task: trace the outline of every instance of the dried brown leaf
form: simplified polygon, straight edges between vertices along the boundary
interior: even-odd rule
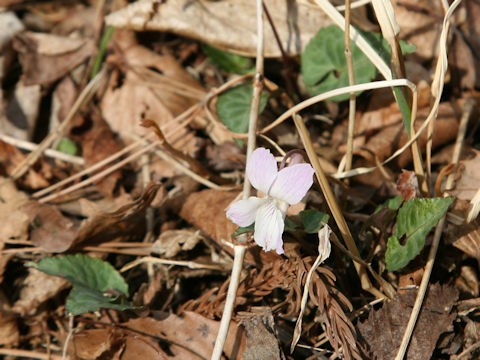
[[[24,212],[20,210],[20,206],[24,204],[28,201],[28,195],[18,190],[12,180],[7,179],[0,177],[0,181],[2,184],[0,186],[0,222],[3,226],[0,226],[0,244],[3,244],[3,240],[13,238],[20,240],[26,240],[28,236],[28,228],[29,218]]]
[[[78,228],[71,220],[66,217],[57,209],[53,206],[45,204],[41,204],[36,201],[29,201],[18,209],[28,216],[29,224],[32,229],[30,232],[30,239],[32,243],[48,252],[63,252],[70,248],[77,236],[78,232]]]
[[[226,218],[225,210],[236,197],[237,193],[226,192],[208,189],[193,193],[188,196],[180,212],[180,216],[190,223],[200,229],[223,247],[225,241],[231,242],[231,235],[235,232],[236,226]]]
[[[152,247],[152,252],[162,255],[162,257],[169,258],[176,256],[179,252],[183,251],[187,251],[193,249],[198,243],[202,239],[198,231],[189,230],[185,229],[180,229],[178,230],[168,230],[161,233],[159,237],[154,243]]]
[[[423,60],[429,60],[438,55],[438,45],[442,24],[443,13],[441,4],[432,0],[407,0],[402,2],[398,1],[393,2],[396,20],[401,30],[399,36],[406,41],[413,44],[417,47],[416,54]]]
[[[468,294],[473,297],[478,297],[479,293],[479,280],[476,271],[476,269],[470,266],[462,266],[460,270],[460,275],[455,281],[455,287],[460,290]]]
[[[467,159],[460,161],[459,167],[461,176],[456,183],[456,187],[452,194],[459,199],[466,200],[471,200],[475,195],[478,190],[480,182],[480,151],[474,149],[470,149],[471,156]]]
[[[33,135],[40,109],[41,93],[41,89],[40,85],[34,84],[28,84],[24,81],[20,81],[15,85],[15,90],[11,95],[7,103],[4,111],[0,117],[0,130],[5,133],[11,136],[19,139],[31,141],[33,137]]]
[[[86,167],[94,165],[122,149],[122,145],[119,140],[115,137],[112,131],[102,118],[93,114],[93,124],[90,130],[82,134],[82,154],[85,160]],[[95,182],[95,184],[97,189],[103,194],[108,197],[112,197],[117,182],[122,176],[122,172],[118,170]]]
[[[458,296],[456,290],[452,287],[435,284],[429,286],[429,290],[412,336],[406,357],[411,360],[430,359],[440,334],[453,330],[452,322],[456,315],[452,308]],[[357,327],[369,346],[373,356],[379,359],[390,359],[391,355],[396,353],[404,333],[416,296],[416,290],[398,295],[393,301],[385,303],[381,309],[371,311],[367,321],[358,324]]]
[[[251,313],[242,313],[238,314],[242,317],[240,324],[244,327],[246,335],[246,346],[243,355],[243,360],[255,360],[259,359],[266,360],[275,360],[286,359],[279,345],[279,341],[275,335],[275,324],[271,309],[267,307],[258,307],[251,310],[255,311]]]
[[[477,228],[462,236],[457,239],[452,245],[464,252],[469,256],[475,259],[480,259],[480,233],[478,227]]]
[[[110,328],[104,329],[92,329],[78,333],[73,335],[73,350],[76,356],[82,359],[99,359],[102,355],[104,356],[110,354],[114,345],[120,341],[121,337],[119,333]]]
[[[397,189],[400,193],[404,201],[412,199],[418,196],[419,190],[418,180],[416,176],[415,172],[409,171],[402,169],[402,173],[399,176],[397,180]]]
[[[0,345],[7,346],[18,346],[20,338],[20,334],[17,322],[17,318],[11,310],[7,297],[4,292],[0,288]]]
[[[121,236],[127,236],[131,239],[132,236],[140,236],[144,230],[143,226],[144,216],[144,211],[155,197],[158,191],[161,187],[161,184],[157,182],[151,182],[147,187],[141,197],[123,205],[114,211],[101,211],[84,221],[78,231],[78,235],[73,244],[74,247],[79,247],[106,242]]]
[[[20,298],[13,305],[12,310],[19,313],[23,316],[28,314],[30,315],[35,314],[38,310],[39,305],[56,295],[62,290],[66,288],[69,284],[67,280],[57,276],[48,275],[45,273],[33,268],[29,268],[29,273],[23,282],[23,286],[20,292]]]
[[[122,350],[118,358],[124,360],[132,360],[145,359],[158,360],[177,359],[181,359],[182,357],[173,356],[169,356],[160,346],[157,341],[146,336],[137,335],[133,336],[128,336],[125,340],[124,348]],[[191,358],[190,356],[185,358]]]
[[[362,150],[356,151],[370,161],[375,164],[375,157],[382,161],[407,142],[408,138],[402,119],[400,112],[389,108],[384,108],[376,110],[381,116],[390,118],[390,125],[382,128],[379,132],[374,134],[365,144]],[[443,145],[447,143],[455,138],[458,130],[458,122],[454,108],[450,103],[441,103],[439,107],[438,116],[435,125],[435,131],[433,135],[433,148]],[[403,168],[409,164],[412,158],[410,151],[406,151],[399,156],[397,162],[398,166]],[[429,108],[423,108],[418,111],[417,119],[415,125],[416,131],[420,127],[428,114]],[[418,140],[418,145],[420,149],[425,149],[427,137],[425,130],[420,136]],[[372,113],[365,113],[363,117],[372,116]]]
[[[61,78],[77,66],[84,62],[87,58],[95,54],[96,48],[94,41],[90,39],[82,39],[60,36],[44,33],[25,32],[15,38],[13,43],[14,47],[19,53],[19,60],[23,69],[23,77],[25,85],[46,85],[55,81]]]
[[[150,335],[157,336],[161,338],[169,340],[174,344],[170,346],[170,350],[173,354],[173,358],[182,359],[210,358],[212,352],[219,326],[219,322],[205,318],[198,314],[191,312],[185,312],[182,317],[177,316],[173,314],[159,313],[158,319],[152,318],[146,318],[132,319],[123,325]],[[242,334],[236,323],[234,321],[230,325],[229,334],[224,349],[225,355],[229,358],[235,358],[243,352],[242,345]]]
[[[192,2],[188,0],[167,1],[159,3],[153,0],[140,0],[123,9],[111,14],[106,17],[106,24],[118,27],[143,31],[148,30],[156,30],[176,33],[180,35],[193,38],[210,44],[221,49],[249,56],[255,56],[257,43],[255,7],[251,2],[243,0],[217,1],[198,1]],[[265,5],[269,11],[283,47],[288,54],[296,55],[303,51],[309,41],[321,27],[329,26],[331,22],[324,12],[317,7],[310,6],[299,1],[286,2],[275,0],[265,0]],[[265,46],[264,53],[266,57],[280,57],[281,53],[270,26],[264,26]]]

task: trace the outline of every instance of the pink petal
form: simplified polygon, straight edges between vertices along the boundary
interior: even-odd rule
[[[267,194],[270,187],[276,178],[278,171],[277,164],[274,157],[270,152],[270,151],[264,148],[257,148],[251,155],[247,162],[246,173],[253,187]]]
[[[268,195],[286,202],[291,205],[299,203],[313,184],[313,177],[314,171],[310,164],[304,164],[296,164],[285,168],[280,171],[270,190]]]
[[[241,200],[234,203],[229,207],[226,213],[227,218],[236,224],[243,227],[251,225],[255,221],[258,209],[260,207],[265,204],[268,200],[265,198],[250,197],[249,199],[245,200]]]
[[[283,252],[283,245],[282,236],[284,228],[284,220],[281,211],[278,209],[273,201],[269,201],[258,209],[255,221],[254,239],[257,244],[263,248],[266,252],[275,249],[279,255]]]

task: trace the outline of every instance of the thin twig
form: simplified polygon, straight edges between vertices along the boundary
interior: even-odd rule
[[[238,286],[240,279],[244,256],[246,251],[246,246],[247,238],[245,233],[238,238],[239,244],[234,246],[234,263],[232,271],[223,313],[211,359],[214,360],[219,360],[222,354],[234,308]],[[264,62],[263,53],[264,45],[263,22],[263,7],[262,0],[256,0],[257,28],[256,72],[253,85],[253,97],[250,111],[247,150],[247,163],[256,145],[256,135],[261,94],[263,87]],[[242,198],[247,199],[250,195],[250,183],[246,175],[244,182]]]
[[[221,271],[225,271],[225,267],[219,265],[205,264],[197,263],[193,261],[172,260],[168,259],[163,259],[155,257],[149,256],[145,256],[127,264],[122,267],[122,268],[118,271],[122,273],[134,267],[144,263],[151,264],[173,265],[186,267],[190,269],[204,269]]]
[[[144,140],[154,136],[150,133],[143,139],[136,139],[136,141],[108,157],[85,169],[63,180],[37,192],[32,195],[35,198],[39,198],[67,184],[74,181],[99,169],[116,160],[129,152],[134,150],[137,147],[146,145],[145,144]],[[180,126],[184,126],[189,122],[182,120],[188,119],[200,109],[199,104],[195,104],[177,117],[163,126],[166,128],[172,123],[177,125],[177,128],[174,128],[167,133],[167,137],[178,131],[178,122]],[[104,170],[103,175],[104,177],[115,170],[109,169]]]
[[[86,163],[82,157],[67,154],[56,150],[50,149],[46,149],[44,153],[49,157],[82,166]],[[15,146],[23,150],[31,151],[35,151],[39,145],[31,142],[14,138],[5,134],[0,134],[0,140],[13,146]]]
[[[346,158],[345,171],[351,170],[352,166],[353,149],[354,129],[355,122],[356,104],[356,92],[351,92],[349,96],[349,113],[348,124],[347,145]],[[350,0],[346,0],[345,3],[345,50],[345,54],[348,72],[349,85],[351,86],[355,84],[355,77],[353,61],[351,50],[350,31],[351,12],[350,5]]]
[[[23,350],[10,348],[0,348],[0,355],[12,356],[22,358],[36,359],[45,360],[61,360],[65,359],[62,356],[38,352],[38,351]],[[69,357],[65,358],[69,360]]]

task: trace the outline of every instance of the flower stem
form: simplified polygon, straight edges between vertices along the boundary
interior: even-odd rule
[[[219,330],[211,358],[213,360],[219,360],[222,354],[224,345],[227,337],[230,323],[234,309],[237,290],[240,279],[244,256],[246,251],[247,235],[243,233],[238,239],[239,244],[234,246],[234,264],[232,269],[230,283],[228,288],[226,301],[220,324]],[[257,43],[256,66],[256,72],[253,83],[253,95],[250,113],[248,134],[247,147],[247,163],[256,145],[256,135],[261,95],[263,87],[264,60],[263,55],[264,40],[263,31],[263,11],[262,0],[256,0],[257,26]],[[250,195],[251,186],[247,177],[245,177],[242,198],[247,199]]]

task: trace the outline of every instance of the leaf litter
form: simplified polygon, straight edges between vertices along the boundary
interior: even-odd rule
[[[0,354],[36,358],[127,359],[210,359],[228,295],[235,247],[242,244],[242,237],[232,237],[238,227],[224,216],[230,205],[240,199],[247,161],[244,133],[248,128],[253,61],[249,58],[233,57],[228,52],[255,57],[257,41],[254,4],[243,1],[115,1],[32,2],[17,0],[0,2],[1,35],[0,182]],[[466,217],[478,201],[478,126],[473,120],[460,140],[464,144],[459,163],[450,164],[468,100],[478,101],[478,27],[473,19],[480,9],[476,2],[464,2],[454,17],[455,30],[447,42],[449,68],[432,138],[433,167],[424,174],[415,173],[410,150],[371,173],[330,182],[360,254],[356,255],[334,240],[331,257],[316,261],[321,228],[342,234],[316,182],[300,203],[288,209],[283,237],[284,256],[256,247],[252,232],[246,232],[246,252],[223,354],[224,359],[302,359],[307,358],[394,359],[404,335],[434,240],[431,230],[445,213],[447,219],[427,291],[405,359],[475,359],[479,353],[479,222]],[[332,33],[329,17],[315,3],[264,1],[270,20],[265,19],[266,90],[259,121],[258,147],[268,148],[280,161],[282,155],[304,146],[292,121],[286,121],[264,134],[262,130],[295,104],[316,94],[308,79],[313,76],[323,91],[342,86],[349,68],[345,62],[342,32],[325,43],[310,42],[319,32]],[[416,51],[405,56],[408,79],[416,84],[420,101],[415,129],[419,129],[431,110],[431,93],[444,10],[439,2],[394,2],[394,12],[400,28],[399,38],[416,46]],[[376,166],[409,141],[400,109],[388,89],[358,93],[353,142],[353,168]],[[347,133],[348,103],[337,98],[301,110],[314,148],[329,175],[343,170]],[[64,149],[57,145],[66,138],[72,149],[70,157],[43,157],[25,166],[29,145],[39,144],[48,135],[52,137],[50,150]],[[396,290],[393,299],[379,298],[364,290],[351,261],[369,269],[373,286],[382,294],[382,280]],[[333,81],[311,73],[301,74],[302,66],[322,66],[325,46],[328,50]],[[75,104],[91,79],[93,64],[99,61],[102,66],[94,91]],[[366,31],[374,28],[362,7],[354,11],[353,24]],[[74,271],[67,266],[44,268],[43,263],[79,259]],[[434,198],[421,187],[425,175],[435,187],[436,195],[450,198]],[[116,26],[105,50],[99,45],[110,24]],[[428,157],[426,130],[417,141],[423,157]],[[454,173],[457,185],[447,189],[444,179]],[[23,168],[24,175],[15,181],[9,178]],[[478,118],[478,103],[467,116]],[[109,283],[115,277],[122,285],[120,290]],[[416,244],[414,253],[407,251],[413,238]],[[258,200],[270,195],[256,192]],[[249,64],[248,71],[237,64]],[[431,204],[427,210],[417,204]]]

